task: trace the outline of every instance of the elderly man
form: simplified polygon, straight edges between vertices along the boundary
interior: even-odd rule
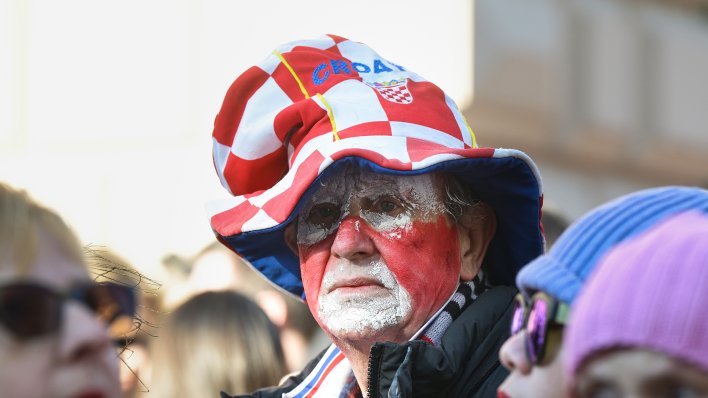
[[[539,226],[541,199],[540,179],[534,163],[520,151],[477,147],[476,138],[452,100],[436,86],[398,64],[386,60],[364,44],[331,35],[322,38],[285,44],[237,78],[227,93],[214,128],[214,163],[221,182],[235,197],[212,208],[211,224],[219,240],[250,262],[267,280],[306,301],[313,315],[334,344],[280,386],[253,393],[260,397],[460,397],[493,397],[506,372],[497,360],[498,349],[506,337],[515,293],[513,282],[519,268],[543,252],[543,239]]]

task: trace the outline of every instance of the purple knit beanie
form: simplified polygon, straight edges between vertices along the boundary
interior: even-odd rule
[[[564,347],[566,354],[566,373],[571,380],[587,358],[600,351],[613,348],[646,348],[692,364],[708,373],[708,280],[708,215],[693,210],[670,218],[630,240],[615,247],[604,257],[581,291],[572,309],[570,321],[565,334]]]

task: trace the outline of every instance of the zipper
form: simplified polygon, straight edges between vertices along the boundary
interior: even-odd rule
[[[368,367],[367,374],[368,379],[367,384],[367,390],[365,398],[373,398],[377,397],[372,393],[378,391],[379,387],[379,382],[380,364],[381,354],[383,350],[383,346],[378,344],[374,344],[370,351]]]

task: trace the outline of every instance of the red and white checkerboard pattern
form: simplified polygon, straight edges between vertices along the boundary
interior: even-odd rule
[[[289,172],[271,188],[251,194],[241,195],[217,204],[210,208],[212,227],[224,237],[244,232],[269,228],[277,225],[285,221],[301,196],[320,172],[337,160],[349,156],[357,156],[369,159],[386,168],[397,170],[415,170],[448,160],[476,157],[493,157],[494,149],[488,148],[470,149],[455,149],[412,137],[392,136],[364,136],[332,141],[331,136],[324,135],[310,141],[303,151],[308,153],[299,157]]]
[[[329,35],[316,40],[293,42],[280,47],[257,66],[253,66],[236,79],[227,92],[222,108],[216,119],[213,135],[213,154],[215,167],[222,183],[235,197],[212,208],[212,226],[221,236],[229,236],[243,232],[270,228],[285,221],[304,192],[321,171],[337,160],[347,156],[359,156],[394,170],[415,170],[450,159],[494,156],[493,148],[473,149],[474,139],[455,103],[436,86],[417,75],[382,58],[368,46],[335,36]],[[386,100],[364,81],[394,81],[408,82],[393,92],[386,91]]]

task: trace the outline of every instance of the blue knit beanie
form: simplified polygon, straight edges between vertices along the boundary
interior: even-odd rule
[[[561,235],[549,251],[528,264],[518,273],[516,281],[518,287],[529,296],[540,290],[565,303],[573,303],[581,287],[596,265],[609,249],[621,242],[642,232],[668,217],[689,210],[695,210],[708,214],[708,190],[698,188],[674,186],[648,189],[623,196],[598,207],[576,221]]]

